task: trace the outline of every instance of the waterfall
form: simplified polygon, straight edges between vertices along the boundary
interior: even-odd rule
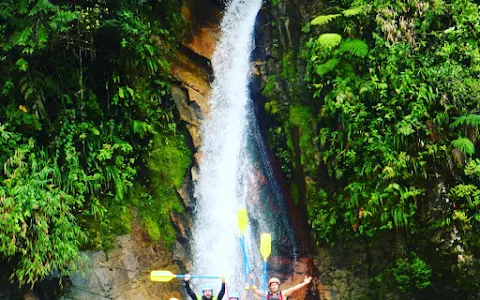
[[[205,275],[223,275],[227,278],[231,290],[242,291],[244,278],[243,259],[238,237],[237,210],[248,206],[250,219],[255,225],[249,227],[245,235],[251,268],[258,274],[257,279],[261,279],[262,261],[258,247],[259,232],[271,232],[272,229],[287,228],[284,210],[280,215],[269,218],[263,211],[269,210],[266,198],[283,205],[282,201],[278,200],[280,193],[275,183],[268,188],[263,187],[264,183],[258,181],[265,175],[265,181],[275,182],[268,162],[255,120],[249,88],[252,70],[251,53],[255,45],[253,34],[256,17],[262,4],[262,0],[231,0],[226,6],[221,26],[221,36],[213,56],[212,63],[215,77],[212,86],[212,93],[209,101],[211,109],[201,129],[202,140],[200,168],[199,176],[195,188],[196,205],[192,247],[193,251],[193,269],[191,273]],[[283,227],[272,223],[281,220]],[[207,282],[193,281],[196,286]],[[216,294],[219,289],[214,285]]]

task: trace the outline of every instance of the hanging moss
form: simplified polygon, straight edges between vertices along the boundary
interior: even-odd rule
[[[289,127],[295,127],[295,126],[299,128],[299,146],[301,150],[301,163],[305,170],[309,170],[314,169],[316,165],[315,160],[315,150],[313,138],[314,138],[314,134],[315,122],[313,116],[309,107],[300,105],[291,105],[289,113]]]
[[[295,79],[297,75],[297,71],[296,64],[294,57],[295,57],[294,52],[290,50],[285,53],[282,58],[282,69],[281,76],[286,79],[293,83],[295,82]]]
[[[176,191],[182,185],[186,171],[190,165],[191,159],[191,154],[184,140],[183,136],[179,135],[167,138],[161,135],[154,136],[152,149],[147,155],[145,160],[148,170],[149,183],[144,186],[137,184],[132,193],[130,199],[131,205],[138,209],[143,224],[151,240],[165,242],[167,246],[172,246],[176,239],[176,232],[171,223],[170,214],[171,211],[182,212],[184,208],[180,201]]]

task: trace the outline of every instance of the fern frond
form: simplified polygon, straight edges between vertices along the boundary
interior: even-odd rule
[[[156,133],[154,127],[146,122],[135,120],[134,119],[133,126],[133,132],[136,133],[142,138],[147,135],[151,133]]]
[[[342,12],[344,16],[348,17],[361,14],[365,9],[367,7],[363,6],[359,6],[361,7],[353,7]]]
[[[355,39],[353,40],[349,40],[345,41],[340,45],[339,49],[339,53],[343,53],[347,52],[358,57],[365,57],[368,53],[368,47],[367,43],[362,40]]]
[[[340,44],[342,40],[342,36],[338,34],[334,33],[326,33],[321,35],[320,35],[317,41],[320,45],[326,48],[332,48]]]
[[[473,143],[470,139],[462,137],[461,137],[452,141],[452,143],[453,147],[467,155],[473,155],[475,151],[475,147]]]
[[[333,58],[331,59],[330,59],[326,62],[323,64],[318,65],[315,70],[318,75],[322,76],[330,72],[336,67],[339,62],[339,59]]]
[[[33,111],[39,116],[45,116],[46,113],[44,105],[45,101],[44,90],[44,86],[46,79],[44,75],[39,72],[33,71],[27,75],[20,78],[19,83],[20,91],[22,95],[29,110]]]
[[[438,113],[435,118],[436,123],[438,123],[440,125],[445,125],[449,123],[450,118],[448,112],[441,112],[443,113]],[[457,125],[453,126],[456,127],[456,126]],[[451,124],[450,126],[452,126]]]
[[[450,126],[451,128],[455,128],[461,125],[469,125],[475,127],[479,127],[480,125],[480,115],[474,114],[467,114],[469,115],[462,116],[457,118]]]
[[[333,14],[329,15],[322,15],[318,16],[311,21],[311,25],[324,25],[328,23],[338,17],[342,15],[340,14]]]

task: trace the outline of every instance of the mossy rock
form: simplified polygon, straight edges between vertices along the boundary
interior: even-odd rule
[[[144,185],[137,183],[131,193],[129,200],[130,205],[137,208],[143,224],[149,237],[153,241],[161,241],[165,242],[167,246],[172,246],[176,239],[176,232],[172,224],[170,217],[170,211],[183,212],[184,208],[176,191],[183,183],[185,174],[191,163],[191,154],[182,135],[170,136],[166,137],[161,135],[156,135],[153,140],[153,146],[144,159],[148,170],[148,182]]]

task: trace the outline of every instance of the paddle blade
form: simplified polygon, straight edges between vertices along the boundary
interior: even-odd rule
[[[241,232],[241,234],[243,234],[248,225],[248,218],[247,209],[245,208],[238,210],[237,214],[238,216],[238,226]]]
[[[155,270],[157,271],[152,271],[150,274],[150,279],[151,281],[162,282],[168,282],[172,280],[174,278],[177,276],[169,271],[163,270]]]
[[[270,233],[263,233],[261,234],[260,247],[260,252],[265,262],[271,253],[271,244],[272,238]]]

